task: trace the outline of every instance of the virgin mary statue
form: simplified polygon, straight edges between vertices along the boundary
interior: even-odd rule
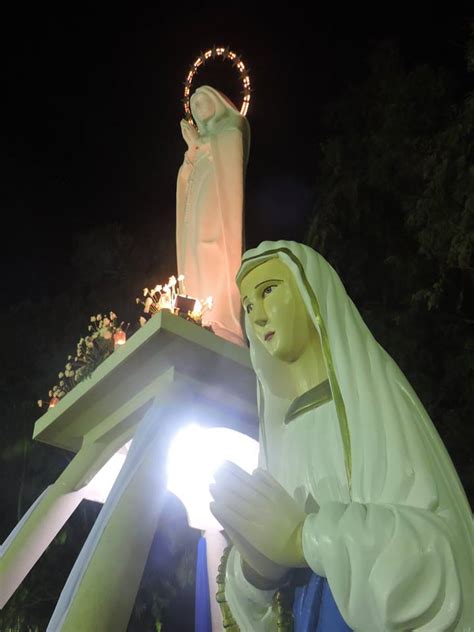
[[[292,242],[263,242],[259,247],[245,253],[237,279],[242,296],[251,355],[258,382],[260,426],[260,467],[250,476],[228,463],[217,474],[212,509],[234,544],[227,559],[225,571],[225,597],[228,621],[244,632],[284,629],[283,603],[274,600],[285,586],[294,590],[292,615],[295,632],[356,630],[365,632],[386,630],[465,631],[472,629],[472,515],[456,471],[425,409],[399,367],[372,336],[337,275],[325,259],[309,247]]]
[[[195,298],[202,299],[212,295],[214,306],[210,313],[211,323],[215,333],[233,342],[242,343],[243,339],[240,318],[240,304],[238,292],[234,280],[242,256],[244,189],[244,177],[249,154],[250,130],[246,119],[226,97],[211,87],[204,86],[197,89],[190,100],[191,110],[198,130],[184,120],[181,124],[183,136],[188,146],[177,180],[177,253],[178,273],[184,275],[187,293]]]

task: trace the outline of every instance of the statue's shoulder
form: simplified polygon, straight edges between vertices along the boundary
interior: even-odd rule
[[[210,135],[212,138],[235,137],[242,137],[242,130],[239,126],[235,121],[227,121],[223,123],[215,128]]]

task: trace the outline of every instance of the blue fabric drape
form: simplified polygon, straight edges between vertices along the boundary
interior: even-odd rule
[[[201,537],[198,543],[196,569],[195,613],[195,632],[212,632],[212,627],[210,607],[210,599],[207,567],[206,544],[205,537]]]
[[[339,611],[330,590],[327,579],[311,573],[305,583],[295,588],[293,606],[294,632],[352,632],[351,628],[346,624]],[[195,632],[212,632],[212,626],[210,608],[210,599],[207,566],[206,545],[205,537],[201,537],[198,542],[196,572],[195,615]]]
[[[294,632],[351,632],[351,630],[344,621],[338,609],[328,585],[327,579],[312,573],[308,581],[305,585],[296,587],[293,607],[294,625]]]

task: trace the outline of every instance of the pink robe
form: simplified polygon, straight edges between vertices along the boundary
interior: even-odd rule
[[[213,296],[214,308],[205,315],[204,322],[212,326],[215,333],[237,344],[243,344],[240,297],[235,281],[235,276],[240,266],[243,244],[244,178],[247,157],[245,120],[234,109],[230,118],[225,113],[231,109],[215,90],[211,94],[217,106],[216,123],[206,135],[200,134],[195,145],[189,147],[178,174],[177,187],[177,252],[178,274],[184,274],[186,290],[189,295],[201,300]],[[239,123],[242,118],[245,125]]]

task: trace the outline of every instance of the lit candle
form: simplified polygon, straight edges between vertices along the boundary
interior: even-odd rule
[[[170,310],[171,312],[173,305],[172,307],[170,292],[165,292],[167,293],[162,294],[159,300],[158,307],[159,310]]]
[[[114,335],[114,347],[117,348],[117,347],[125,344],[126,340],[126,335],[125,331],[121,330],[118,330]]]

